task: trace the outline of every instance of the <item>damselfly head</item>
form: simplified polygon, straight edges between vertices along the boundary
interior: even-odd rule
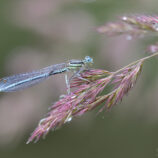
[[[86,56],[84,60],[84,62],[88,64],[92,64],[93,62],[93,58],[92,58],[88,56]]]

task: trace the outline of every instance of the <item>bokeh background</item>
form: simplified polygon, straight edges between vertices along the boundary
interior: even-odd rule
[[[32,158],[36,157],[41,158],[46,157],[63,158],[117,158],[149,158],[158,156],[158,74],[157,70],[158,62],[158,57],[145,63],[142,74],[133,90],[124,98],[123,102],[112,108],[111,111],[96,115],[97,109],[88,113],[80,118],[74,119],[71,123],[67,124],[60,129],[54,132],[50,132],[44,140],[42,139],[36,144],[32,143],[28,145],[25,144],[30,134],[37,125],[39,120],[48,112],[48,107],[58,99],[59,95],[65,93],[66,89],[63,75],[55,76],[39,85],[27,89],[19,92],[11,93],[0,93],[0,157],[5,158]],[[141,13],[158,14],[157,8],[158,4],[158,0],[74,0],[0,0],[0,77],[40,68],[72,59],[81,59],[88,55],[94,58],[94,67],[113,71],[133,61],[146,55],[145,50],[148,45],[158,39],[156,36],[150,36],[143,39],[138,39],[126,40],[126,36],[112,37],[101,35],[96,32],[97,27],[109,21],[114,21],[120,15],[124,15],[124,13]]]

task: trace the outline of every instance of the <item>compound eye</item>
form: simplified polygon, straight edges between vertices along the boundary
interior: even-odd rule
[[[93,59],[88,56],[87,57],[86,55],[85,60],[87,63],[92,63],[93,61]]]

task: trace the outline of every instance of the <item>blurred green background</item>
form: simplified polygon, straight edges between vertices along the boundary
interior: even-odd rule
[[[112,108],[111,111],[96,115],[98,109],[88,113],[80,118],[76,118],[70,123],[55,132],[50,132],[46,137],[35,144],[32,143],[28,145],[25,144],[30,134],[37,125],[39,120],[46,114],[51,103],[56,101],[59,95],[65,93],[64,76],[56,76],[41,84],[19,92],[11,93],[2,93],[0,96],[0,157],[5,158],[28,158],[36,157],[41,158],[45,157],[64,158],[85,158],[104,158],[149,158],[158,156],[158,108],[157,104],[158,94],[158,72],[157,74],[158,59],[154,58],[149,61],[144,65],[142,74],[133,90],[124,98],[123,102]],[[114,21],[121,15],[132,13],[141,13],[158,14],[157,8],[158,4],[158,0],[117,0],[40,0],[0,0],[0,77],[40,68],[72,59],[82,59],[86,55],[92,56],[95,62],[94,67],[113,71],[133,61],[146,55],[145,50],[148,45],[157,40],[156,36],[142,39],[134,39],[127,41],[125,36],[113,37],[98,34],[95,28],[109,21]]]

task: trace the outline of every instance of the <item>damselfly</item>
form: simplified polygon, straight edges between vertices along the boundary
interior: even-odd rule
[[[77,75],[79,75],[80,72],[86,69],[90,65],[93,63],[93,59],[91,57],[87,56],[82,60],[71,60],[66,63],[62,63],[49,66],[35,71],[24,73],[19,74],[7,77],[0,79],[0,92],[10,92],[20,90],[34,85],[44,80],[50,76],[57,74],[58,74],[71,71],[74,72],[71,78],[70,79]],[[69,81],[67,78],[67,73],[66,75],[66,82],[68,89],[68,93],[69,91]]]

